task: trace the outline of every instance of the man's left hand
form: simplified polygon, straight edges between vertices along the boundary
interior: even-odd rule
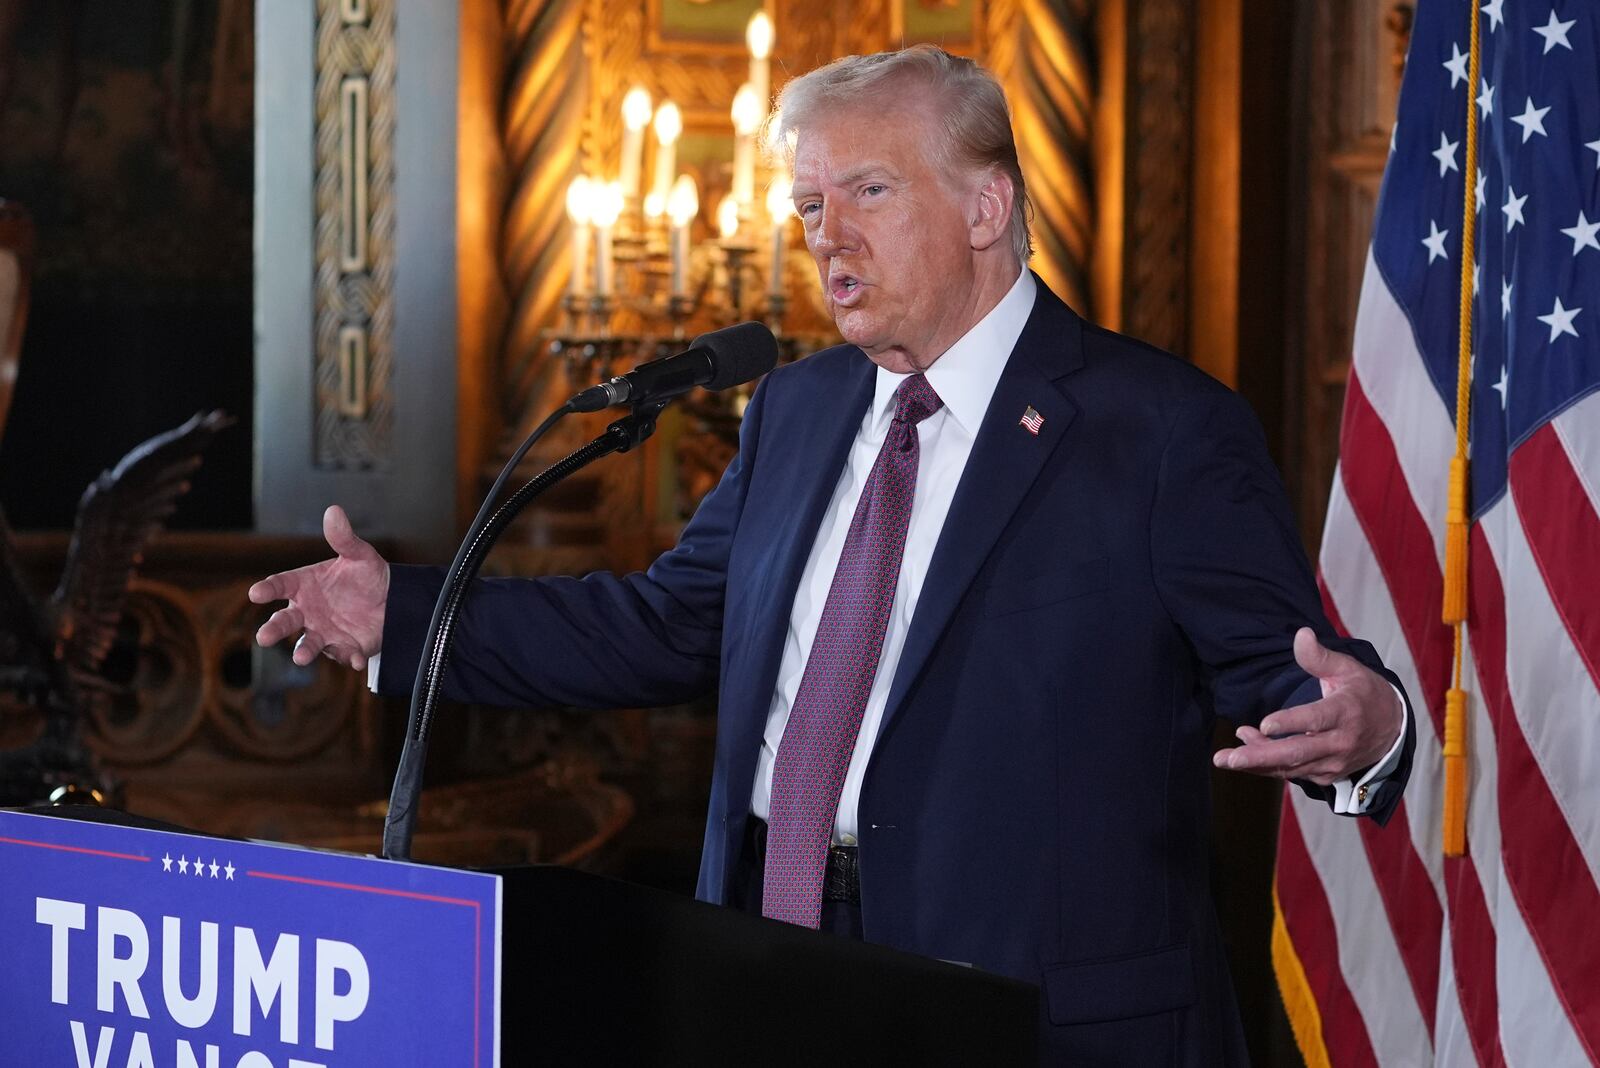
[[[1214,753],[1216,767],[1287,779],[1302,779],[1326,786],[1379,762],[1393,745],[1403,725],[1403,713],[1394,689],[1386,680],[1350,656],[1325,648],[1308,626],[1296,632],[1293,648],[1298,666],[1320,681],[1323,699],[1276,712],[1263,719],[1259,727],[1241,726],[1236,733],[1243,745]]]

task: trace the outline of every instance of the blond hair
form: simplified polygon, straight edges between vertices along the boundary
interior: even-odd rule
[[[1018,263],[1026,265],[1032,252],[1029,224],[1031,205],[1020,166],[1004,91],[991,73],[975,62],[926,44],[897,51],[841,58],[789,82],[779,96],[767,140],[769,150],[792,156],[797,132],[816,116],[834,108],[889,98],[908,100],[908,88],[928,93],[943,135],[936,148],[950,172],[998,172],[1009,179],[1014,192],[1008,232]]]

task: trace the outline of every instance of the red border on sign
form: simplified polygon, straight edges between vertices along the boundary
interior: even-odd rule
[[[266,879],[390,896],[395,896],[471,908],[474,913],[474,991],[473,1064],[478,1064],[480,1057],[481,1007],[481,903],[477,901],[402,890],[345,883],[259,871],[245,870],[244,875]],[[0,836],[1,843],[145,863],[151,862],[152,857],[114,852],[89,848]]]
[[[152,857],[118,853],[88,848],[27,840],[0,836],[0,843],[28,846],[53,850],[100,856],[109,858],[142,862],[149,862]]]

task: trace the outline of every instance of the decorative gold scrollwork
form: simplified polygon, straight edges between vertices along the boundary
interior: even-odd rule
[[[395,23],[394,0],[318,0],[316,55],[315,310],[315,458],[320,467],[357,468],[379,465],[387,458],[392,407],[390,382],[392,350]]]
[[[211,692],[205,708],[210,723],[228,744],[247,756],[268,760],[296,760],[322,750],[349,722],[352,714],[366,699],[364,675],[321,657],[303,669],[292,664],[284,648],[260,650],[253,637],[261,621],[261,610],[243,596],[248,584],[240,584],[219,595],[220,625],[212,629],[206,646],[208,678]]]
[[[204,719],[208,673],[202,626],[187,592],[163,583],[136,579],[132,582],[116,638],[103,668],[104,679],[82,684],[87,720],[86,741],[97,755],[114,765],[152,764],[171,755],[192,738]]]

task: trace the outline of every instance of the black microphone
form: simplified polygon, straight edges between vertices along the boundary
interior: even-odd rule
[[[687,351],[640,365],[633,370],[577,393],[568,403],[572,411],[591,412],[622,404],[640,404],[671,399],[701,385],[713,392],[746,382],[770,371],[778,360],[778,345],[771,331],[762,323],[751,321],[709,332],[695,339]]]

